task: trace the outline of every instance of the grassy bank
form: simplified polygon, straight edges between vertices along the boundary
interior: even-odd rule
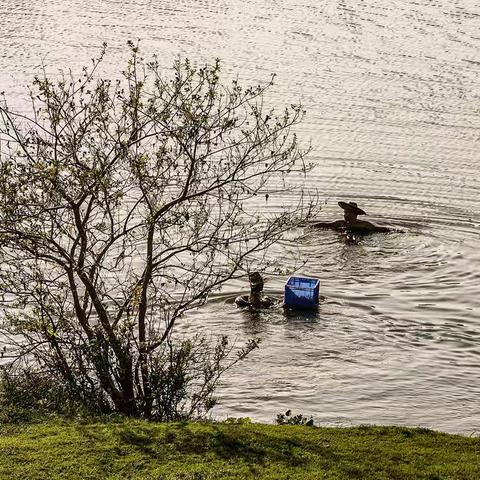
[[[480,439],[443,434],[422,429],[386,427],[368,427],[337,429],[253,424],[154,424],[141,421],[122,420],[113,422],[91,423],[54,421],[47,423],[18,426],[10,424],[0,425],[0,480],[67,479],[170,479],[314,479],[480,479]]]

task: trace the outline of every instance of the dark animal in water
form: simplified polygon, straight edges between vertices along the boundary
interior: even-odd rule
[[[388,232],[392,230],[384,226],[379,226],[367,221],[357,219],[357,215],[366,215],[366,212],[360,208],[358,206],[355,202],[348,202],[348,203],[340,201],[338,204],[344,211],[344,219],[331,222],[316,222],[312,224],[313,227],[322,228],[329,228],[344,232],[351,235],[358,234],[364,234],[380,232]]]

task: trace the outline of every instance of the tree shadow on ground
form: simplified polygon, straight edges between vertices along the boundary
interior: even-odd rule
[[[137,450],[150,457],[166,459],[170,454],[178,456],[203,455],[212,455],[219,459],[227,461],[240,461],[252,465],[264,465],[268,463],[279,463],[289,466],[301,466],[306,464],[308,460],[301,442],[297,439],[290,437],[271,435],[267,433],[245,429],[240,425],[207,424],[193,427],[186,423],[168,424],[160,430],[145,427],[138,425],[120,428],[116,435],[118,444],[117,448],[130,451]],[[93,440],[94,432],[85,432]],[[325,450],[325,454],[331,456],[331,452]]]
[[[240,426],[211,425],[207,430],[192,430],[187,425],[177,424],[168,427],[164,437],[159,441],[173,444],[177,452],[187,455],[192,454],[213,454],[218,458],[228,461],[233,460],[253,464],[263,465],[267,463],[281,463],[288,466],[302,466],[309,462],[301,441],[293,437],[277,436],[257,431],[253,432],[244,429]],[[333,452],[327,450],[317,446],[316,452],[331,457]]]

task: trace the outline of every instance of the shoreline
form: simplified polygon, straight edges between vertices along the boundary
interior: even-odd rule
[[[0,423],[0,478],[9,480],[26,479],[154,479],[158,480],[257,479],[368,479],[480,479],[480,438],[443,433],[421,428],[374,426],[346,427],[316,427],[249,423],[248,419],[234,419],[223,423],[198,422],[157,423],[127,418],[78,420],[56,418],[37,423]]]

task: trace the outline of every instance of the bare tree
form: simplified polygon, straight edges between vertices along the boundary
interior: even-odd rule
[[[315,199],[306,199],[300,188],[296,204],[277,213],[261,213],[253,206],[259,195],[272,198],[286,188],[293,174],[304,174],[310,169],[291,129],[303,118],[302,108],[292,105],[279,115],[263,106],[264,91],[272,84],[243,89],[237,81],[220,83],[220,62],[198,68],[187,61],[174,63],[172,79],[164,79],[155,56],[149,64],[140,57],[137,46],[130,44],[131,57],[120,81],[103,78],[97,73],[106,49],[78,79],[71,73],[50,80],[45,73],[35,78],[31,94],[32,112],[28,117],[10,110],[5,101],[0,107],[0,285],[4,342],[8,341],[11,360],[27,359],[41,370],[56,374],[83,403],[92,399],[107,410],[153,418],[169,419],[210,409],[217,379],[231,363],[224,363],[231,348],[223,337],[214,349],[203,341],[173,339],[175,322],[188,310],[202,305],[210,294],[231,278],[245,274],[254,257],[256,268],[269,267],[264,253],[288,231],[304,223],[315,212]],[[232,361],[242,359],[256,344],[251,341]]]

